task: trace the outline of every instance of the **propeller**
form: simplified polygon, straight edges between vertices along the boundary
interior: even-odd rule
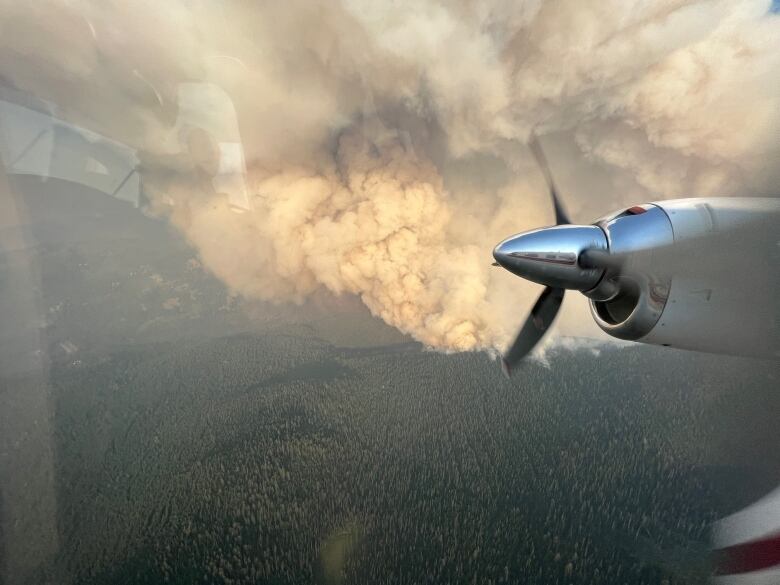
[[[560,309],[566,289],[578,290],[595,300],[616,301],[638,281],[656,283],[645,292],[650,295],[671,285],[672,277],[683,274],[688,281],[719,282],[725,277],[724,270],[735,265],[752,277],[743,283],[748,292],[743,295],[749,299],[756,280],[771,273],[779,252],[773,247],[774,254],[765,254],[756,246],[746,246],[745,241],[771,242],[777,239],[776,214],[768,213],[759,218],[740,212],[741,206],[735,205],[734,212],[721,218],[713,213],[706,202],[695,206],[702,213],[690,216],[688,233],[676,241],[664,206],[654,204],[634,206],[617,213],[610,220],[588,225],[572,225],[561,202],[548,163],[537,137],[532,135],[528,145],[545,179],[555,212],[556,225],[513,235],[498,244],[492,252],[496,263],[517,276],[546,286],[502,359],[503,370],[507,376],[536,346],[553,323]],[[616,239],[608,227],[621,221],[622,236]],[[627,219],[634,216],[644,217],[640,220]]]
[[[513,369],[538,343],[552,324],[559,310],[563,300],[565,289],[546,286],[535,304],[530,314],[511,346],[502,358],[502,367],[506,376],[510,377]]]
[[[560,309],[564,297],[565,289],[547,286],[536,301],[529,315],[512,344],[502,358],[502,367],[506,376],[510,377],[513,369],[525,356],[529,354],[542,338],[552,324]],[[559,199],[550,168],[540,144],[536,136],[532,135],[528,145],[545,179],[554,206],[556,225],[567,224],[571,223]]]
[[[536,135],[532,135],[528,145],[543,175],[548,186],[549,192],[554,206],[556,225],[566,224],[570,224],[571,222],[560,201],[552,176],[549,165]]]
[[[580,265],[590,268],[621,269],[627,262],[629,258],[627,254],[622,255],[610,254],[607,250],[599,249],[587,249],[582,252],[579,257]]]

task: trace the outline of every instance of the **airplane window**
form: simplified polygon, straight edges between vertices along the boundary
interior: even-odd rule
[[[586,0],[576,3],[404,0],[261,3],[220,0],[115,3],[56,1],[0,4],[0,585],[271,584],[659,585],[780,581],[780,510],[778,289],[780,20],[777,1],[686,3]],[[642,299],[648,316],[638,328],[617,332]],[[627,215],[636,229],[622,231],[609,221]],[[701,232],[701,205],[712,220]]]

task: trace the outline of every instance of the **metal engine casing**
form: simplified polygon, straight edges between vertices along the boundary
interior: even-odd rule
[[[610,253],[627,258],[622,265],[609,268],[597,286],[583,294],[590,298],[591,313],[598,326],[609,335],[622,339],[684,349],[758,357],[779,357],[778,328],[779,307],[778,282],[780,199],[764,198],[713,198],[675,200],[642,205],[609,216],[595,223],[606,233]]]

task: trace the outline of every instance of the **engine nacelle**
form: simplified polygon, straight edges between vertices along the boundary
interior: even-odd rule
[[[614,261],[595,288],[584,293],[590,298],[591,313],[599,327],[611,336],[627,340],[692,350],[763,357],[780,357],[778,338],[780,259],[780,199],[716,198],[674,200],[632,207],[597,222],[607,236],[609,252]]]

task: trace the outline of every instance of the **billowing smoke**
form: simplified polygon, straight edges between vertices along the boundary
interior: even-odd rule
[[[458,0],[231,2],[218,0],[116,3],[65,0],[24,5],[6,0],[0,4],[0,74],[5,82],[58,104],[62,115],[141,149],[149,175],[150,211],[168,216],[197,249],[206,267],[242,296],[274,301],[300,301],[319,289],[359,296],[374,314],[432,347],[451,349],[494,348],[504,345],[535,299],[537,288],[490,267],[492,246],[506,235],[553,221],[543,184],[524,147],[531,132],[541,135],[571,215],[585,222],[624,204],[679,196],[776,195],[780,137],[780,18],[771,14],[768,0],[608,0],[560,1]],[[187,181],[159,170],[182,165],[171,161],[171,128],[177,114],[177,87],[192,81],[213,83],[227,93],[235,107],[248,168],[248,212],[236,213],[225,194],[190,177],[211,177],[218,171],[213,141],[193,135],[177,138],[189,148]],[[564,319],[564,332],[578,331],[583,319]]]

